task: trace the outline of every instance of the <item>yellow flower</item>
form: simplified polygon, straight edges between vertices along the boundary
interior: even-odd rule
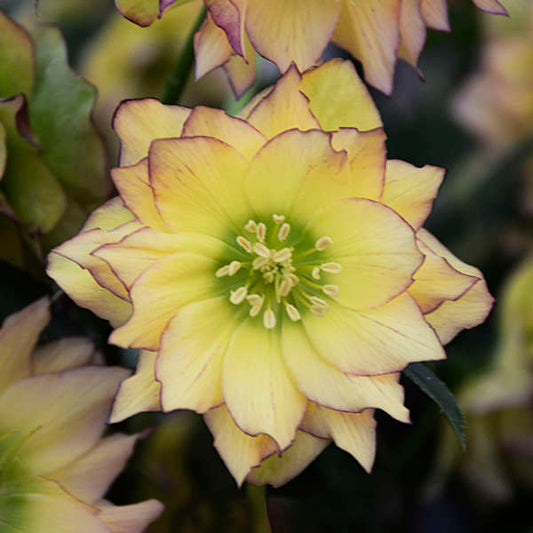
[[[255,76],[254,65],[254,50],[277,65],[281,72],[285,72],[293,61],[301,72],[317,63],[330,40],[346,50],[363,64],[366,81],[389,95],[391,91],[396,59],[401,58],[416,66],[425,41],[427,27],[449,32],[446,0],[204,0],[209,12],[206,22],[196,37],[197,78],[215,67],[223,65],[237,93],[242,94],[251,84]],[[504,14],[505,10],[497,0],[473,0],[479,8],[491,13]]]
[[[82,338],[68,338],[39,347],[32,353],[40,332],[49,320],[47,299],[41,299],[20,312],[7,318],[0,332],[0,512],[2,529],[32,533],[71,532],[74,523],[76,532],[101,533],[140,532],[160,514],[162,505],[154,499],[137,504],[117,507],[102,499],[109,486],[122,469],[132,451],[137,437],[118,434],[101,439],[117,386],[128,374],[124,369],[89,365],[94,359],[94,350],[90,342]]]
[[[137,374],[122,384],[111,420],[117,421],[143,409],[190,409],[204,414],[220,453],[239,484],[246,478],[280,485],[298,473],[331,439],[354,455],[368,471],[372,465],[375,443],[373,409],[382,409],[401,421],[409,420],[398,375],[410,362],[445,358],[442,346],[460,331],[483,321],[492,303],[480,271],[459,261],[422,227],[445,171],[430,165],[419,169],[401,161],[386,161],[385,138],[378,112],[350,62],[332,61],[302,76],[292,67],[273,88],[256,97],[236,119],[217,109],[165,106],[152,99],[125,102],[116,113],[115,128],[122,142],[121,166],[111,172],[120,196],[95,211],[80,234],[50,253],[48,272],[78,304],[109,320],[115,329],[109,340],[119,346],[143,349]]]

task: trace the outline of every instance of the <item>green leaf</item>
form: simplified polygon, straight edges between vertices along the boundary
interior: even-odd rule
[[[81,205],[92,208],[103,200],[110,193],[110,183],[107,176],[105,152],[102,141],[94,128],[91,118],[96,96],[95,88],[72,71],[68,65],[66,47],[59,31],[50,27],[40,27],[34,33],[37,68],[37,76],[33,98],[28,105],[31,125],[42,148],[42,157],[60,181]]]
[[[412,363],[404,371],[407,376],[440,407],[441,411],[446,415],[461,445],[463,452],[466,448],[465,419],[453,395],[447,387],[435,374],[431,369],[422,363]]]
[[[34,64],[33,45],[31,39],[25,30],[0,11],[0,98],[5,98],[14,96],[23,92],[27,97],[31,97],[34,80]]]
[[[25,99],[22,95],[8,100],[0,101],[0,120],[7,133],[6,141],[7,155],[5,172],[1,184],[4,193],[8,203],[22,223],[42,232],[47,232],[55,226],[65,211],[66,198],[60,184],[48,167],[42,160],[37,147],[31,142],[29,127],[25,119]]]

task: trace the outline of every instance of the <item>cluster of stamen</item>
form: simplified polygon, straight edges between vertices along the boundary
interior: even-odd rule
[[[243,269],[248,271],[249,277],[246,283],[231,291],[229,299],[232,304],[238,305],[246,301],[250,305],[249,314],[252,318],[263,312],[263,325],[269,329],[274,328],[277,322],[276,311],[282,306],[290,319],[294,321],[302,320],[298,306],[302,305],[318,316],[322,316],[330,309],[326,299],[316,296],[316,292],[320,291],[322,295],[335,299],[340,292],[337,285],[319,283],[322,272],[333,274],[341,272],[341,265],[333,262],[326,262],[316,265],[307,264],[298,270],[295,264],[296,260],[327,249],[333,242],[327,235],[318,239],[312,249],[296,254],[294,248],[285,244],[291,232],[291,225],[285,220],[285,216],[273,214],[274,228],[267,233],[267,227],[264,223],[249,220],[244,227],[246,233],[236,237],[236,244],[251,256],[249,261],[233,261],[216,270],[216,277],[233,276]]]

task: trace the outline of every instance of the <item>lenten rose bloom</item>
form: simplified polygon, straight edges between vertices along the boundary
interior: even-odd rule
[[[23,310],[7,318],[0,332],[0,504],[1,530],[35,533],[69,533],[73,531],[84,533],[139,533],[161,513],[162,505],[156,500],[118,507],[103,499],[108,487],[123,468],[138,437],[118,434],[101,439],[118,385],[128,374],[127,370],[94,365],[94,348],[88,340],[81,338],[67,338],[34,349],[39,335],[49,319],[48,300],[41,299]]]
[[[446,0],[203,0],[209,12],[205,23],[195,37],[197,78],[214,68],[223,65],[237,94],[242,94],[252,84],[255,77],[255,52],[274,62],[283,73],[294,62],[301,72],[318,63],[327,43],[332,41],[346,50],[363,64],[366,81],[387,94],[391,93],[396,59],[401,58],[416,66],[425,41],[427,27],[449,32],[449,26]],[[171,4],[180,5],[176,0],[117,0],[117,4],[127,18],[143,26],[149,24]],[[477,7],[489,13],[506,14],[505,9],[498,0],[473,0]]]
[[[483,322],[492,303],[480,271],[461,262],[422,227],[445,172],[439,168],[386,160],[385,137],[378,112],[350,63],[336,60],[301,75],[292,67],[273,88],[260,93],[236,119],[217,109],[165,106],[152,99],[127,101],[117,110],[114,126],[122,142],[120,166],[111,172],[120,195],[94,212],[79,235],[55,249],[49,256],[48,273],[78,304],[109,320],[115,328],[109,341],[121,347],[143,349],[136,375],[122,383],[111,419],[115,422],[142,410],[190,409],[204,414],[220,453],[236,480],[279,485],[298,474],[332,439],[370,471],[375,449],[374,409],[382,409],[403,423],[409,419],[398,380],[402,370],[411,362],[444,359],[443,345],[463,329]]]

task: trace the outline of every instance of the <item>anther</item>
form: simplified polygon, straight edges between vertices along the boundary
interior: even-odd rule
[[[228,275],[231,276],[232,276],[237,273],[240,269],[242,265],[239,261],[233,260],[228,266]]]
[[[290,281],[286,278],[284,278],[281,282],[279,286],[279,293],[281,297],[283,297],[287,296],[290,292],[293,286]]]
[[[246,231],[250,232],[251,233],[256,233],[257,229],[257,223],[254,221],[250,219],[244,227]]]
[[[249,315],[250,317],[254,317],[258,315],[261,310],[262,306],[262,304],[260,305],[255,305],[250,308]]]
[[[254,270],[258,270],[262,268],[263,266],[267,265],[269,261],[267,258],[259,256],[254,259],[252,263],[252,267]]]
[[[278,232],[278,240],[281,241],[285,241],[288,236],[291,229],[291,225],[285,222],[281,226]]]
[[[314,267],[312,271],[312,276],[315,280],[319,280],[320,278],[320,267]]]
[[[263,315],[263,323],[265,328],[270,329],[274,328],[276,324],[276,317],[272,309],[268,308],[269,309],[266,309]]]
[[[322,317],[327,313],[328,309],[326,308],[315,306],[311,306],[310,309],[311,313],[315,315],[315,316]]]
[[[255,243],[253,247],[253,251],[260,256],[264,258],[270,258],[271,254],[270,250],[262,243],[258,242],[260,243]]]
[[[216,271],[215,276],[218,278],[223,277],[229,275],[230,267],[230,265],[224,265],[224,266],[220,268]]]
[[[295,286],[300,282],[299,277],[292,273],[288,275],[288,278],[293,286]]]
[[[340,264],[332,262],[327,262],[329,263],[324,263],[320,265],[320,269],[326,272],[335,274],[336,273],[340,273],[342,268]]]
[[[246,287],[242,286],[235,290],[236,291],[231,291],[230,298],[230,302],[236,305],[237,305],[243,302],[243,301],[247,295],[247,291]]]
[[[276,263],[280,263],[286,261],[292,257],[292,252],[290,248],[286,247],[282,249],[275,252],[272,257],[273,259]]]
[[[329,236],[323,236],[317,240],[315,244],[315,248],[320,251],[324,250],[331,245],[333,241],[332,240]]]
[[[283,215],[272,214],[273,221],[277,224],[282,224],[285,220],[285,216]]]
[[[246,252],[251,253],[252,251],[252,247],[250,241],[245,238],[244,237],[239,235],[236,239],[237,242]]]
[[[308,298],[313,305],[313,307],[321,308],[325,310],[327,310],[329,307],[328,303],[324,300],[320,298],[313,296]]]
[[[259,241],[264,242],[264,241],[266,237],[266,227],[264,223],[262,222],[258,224],[257,225],[257,237]]]
[[[339,292],[339,287],[335,285],[333,285],[327,284],[329,285],[325,285],[322,287],[322,291],[328,296],[332,298],[336,298],[338,296]]]
[[[298,310],[294,305],[290,304],[286,304],[285,308],[288,315],[291,320],[297,322],[295,321],[301,320],[301,316]]]
[[[257,294],[250,294],[246,296],[246,298],[248,302],[251,306],[262,305],[264,298],[261,296]]]

